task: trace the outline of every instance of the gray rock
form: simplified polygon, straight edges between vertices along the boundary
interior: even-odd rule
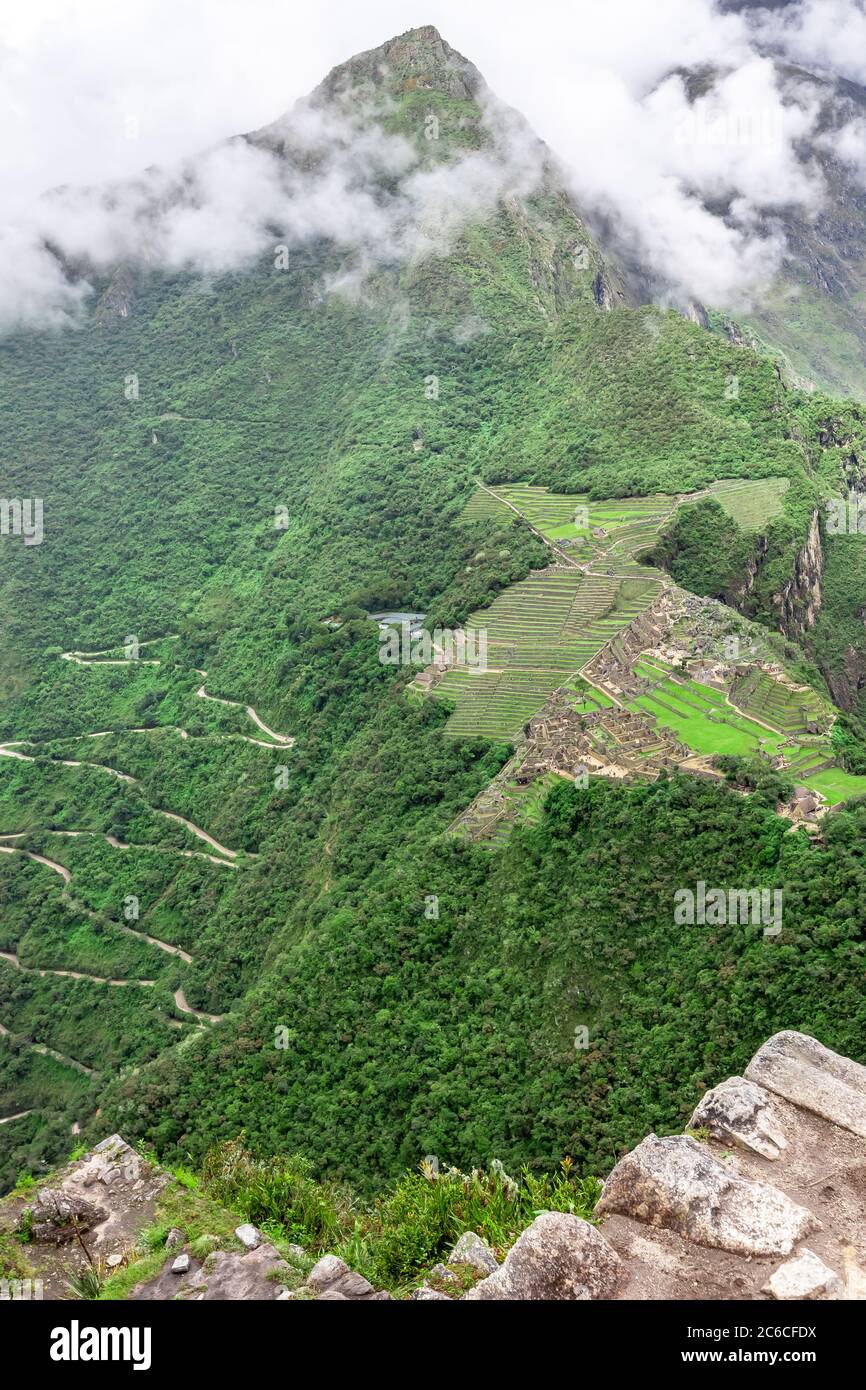
[[[287,1248],[287,1253],[290,1259],[295,1260],[302,1261],[306,1259],[306,1252],[304,1248],[298,1244],[289,1244]]]
[[[326,1288],[319,1296],[318,1301],[348,1301],[346,1295],[336,1289],[330,1288]]]
[[[324,1255],[314,1266],[307,1278],[307,1287],[317,1293],[319,1298],[335,1299],[351,1301],[380,1301],[391,1297],[385,1291],[377,1292],[367,1279],[350,1269],[342,1259],[333,1255]]]
[[[262,1236],[255,1226],[250,1223],[245,1223],[236,1228],[234,1233],[237,1239],[249,1250],[255,1250],[262,1242]]]
[[[248,1300],[275,1301],[281,1291],[281,1286],[271,1277],[276,1273],[291,1275],[291,1268],[279,1255],[275,1248],[268,1244],[261,1244],[256,1249],[242,1254],[231,1252],[217,1252],[209,1256],[205,1264],[188,1282],[189,1290],[201,1291],[199,1296],[205,1301]]]
[[[108,1267],[113,1268],[120,1266],[123,1262],[124,1256],[120,1253],[113,1253],[107,1257],[106,1263]]]
[[[797,1257],[781,1265],[773,1274],[762,1290],[772,1298],[782,1301],[800,1300],[827,1301],[844,1298],[845,1292],[842,1280],[811,1251],[804,1248]]]
[[[429,1272],[429,1277],[449,1282],[457,1283],[458,1279],[456,1274],[444,1264],[439,1263],[433,1267]]]
[[[468,1265],[482,1275],[494,1273],[499,1267],[492,1250],[485,1240],[474,1232],[468,1231],[461,1235],[450,1252],[447,1263]]]
[[[187,1253],[182,1253],[175,1258],[172,1263],[171,1268],[172,1273],[177,1274],[184,1274],[188,1272],[190,1268],[190,1257]]]
[[[418,1287],[411,1295],[412,1300],[417,1301],[454,1301],[445,1294],[437,1290],[426,1287]]]
[[[821,1226],[814,1215],[769,1185],[740,1178],[694,1139],[683,1135],[660,1138],[652,1134],[616,1165],[606,1182],[596,1210],[599,1214],[618,1213],[676,1232],[702,1245],[748,1255],[787,1255],[800,1238]]]
[[[366,1278],[359,1274],[350,1270],[333,1283],[328,1286],[329,1290],[335,1290],[341,1293],[348,1299],[355,1300],[368,1298],[375,1293],[375,1289]]]
[[[45,1189],[41,1190],[29,1208],[31,1225],[31,1238],[37,1241],[60,1245],[76,1239],[76,1233],[84,1234],[106,1219],[108,1214],[103,1208],[62,1189]]]
[[[570,1214],[549,1212],[541,1214],[520,1236],[499,1268],[464,1295],[464,1301],[513,1300],[577,1300],[606,1299],[614,1296],[620,1277],[621,1263],[616,1253],[598,1231],[586,1221]]]
[[[688,1126],[691,1130],[705,1128],[712,1137],[727,1143],[734,1143],[751,1150],[770,1160],[776,1160],[787,1146],[787,1141],[772,1104],[772,1096],[761,1087],[742,1077],[731,1077],[706,1093],[694,1112]]]
[[[337,1256],[329,1254],[320,1258],[308,1275],[307,1282],[310,1287],[319,1290],[323,1290],[350,1272],[347,1264]]]
[[[171,1249],[186,1243],[186,1234],[178,1228],[171,1228],[166,1236],[165,1245],[165,1249]]]
[[[128,1296],[130,1301],[173,1301],[185,1295],[189,1281],[187,1275],[178,1275],[172,1271],[173,1260],[169,1259],[165,1264],[159,1275],[149,1281],[136,1285]],[[196,1274],[200,1267],[197,1261],[191,1260],[190,1267],[190,1276]]]
[[[866,1067],[832,1051],[813,1038],[793,1031],[784,1031],[774,1035],[758,1050],[745,1072],[746,1077],[795,1104],[866,1139]]]
[[[109,1136],[94,1146],[93,1153],[103,1153],[110,1152],[117,1155],[126,1154],[131,1154],[135,1152],[131,1147],[120,1135],[115,1133]]]

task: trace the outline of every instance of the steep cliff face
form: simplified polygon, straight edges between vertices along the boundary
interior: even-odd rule
[[[752,610],[748,600],[754,589],[769,551],[769,542],[767,536],[761,532],[755,539],[754,548],[746,560],[742,576],[724,595],[724,601],[746,615],[751,614]]]
[[[845,711],[855,710],[859,705],[863,691],[866,690],[866,653],[853,646],[847,646],[843,652],[841,665],[833,669],[822,667],[822,673],[827,681],[834,701]]]
[[[780,626],[785,635],[795,640],[802,640],[815,625],[817,615],[822,603],[822,585],[824,570],[824,554],[822,545],[819,510],[815,509],[811,518],[805,543],[796,556],[793,575],[774,599],[778,605]]]

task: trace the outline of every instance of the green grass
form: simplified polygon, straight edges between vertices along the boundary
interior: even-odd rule
[[[653,683],[653,692],[627,703],[629,708],[641,710],[656,717],[658,722],[672,730],[679,740],[703,756],[722,754],[745,756],[753,755],[763,749],[771,754],[777,752],[782,741],[782,735],[772,733],[726,706],[723,694],[682,676],[667,677],[663,663],[638,661],[635,668],[638,674]]]
[[[833,804],[866,794],[866,776],[849,774],[840,769],[829,768],[812,775],[805,775],[802,779],[804,784],[816,790],[826,797],[829,803]]]
[[[782,514],[784,497],[790,486],[790,479],[785,477],[752,480],[744,479],[724,479],[712,484],[710,490],[730,517],[744,530],[764,530],[769,522]]]

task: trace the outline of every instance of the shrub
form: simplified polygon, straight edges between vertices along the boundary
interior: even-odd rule
[[[204,1160],[201,1178],[202,1190],[214,1200],[241,1213],[253,1224],[279,1226],[292,1241],[318,1248],[335,1245],[345,1229],[349,1203],[337,1187],[313,1181],[309,1162],[299,1155],[259,1158],[249,1153],[242,1133],[237,1140],[223,1142],[210,1151]]]
[[[399,1180],[391,1194],[377,1202],[375,1219],[376,1231],[371,1244],[371,1268],[384,1284],[408,1280],[443,1255],[463,1232],[471,1229],[502,1254],[542,1210],[568,1211],[589,1220],[601,1188],[596,1178],[575,1179],[570,1159],[565,1159],[555,1177],[534,1176],[524,1167],[519,1182],[509,1177],[496,1161],[487,1170],[477,1169],[468,1175],[451,1168],[437,1175],[427,1164]]]

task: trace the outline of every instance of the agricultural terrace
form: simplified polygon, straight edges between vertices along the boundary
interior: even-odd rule
[[[785,477],[774,477],[763,479],[733,479],[721,480],[711,485],[708,491],[739,526],[746,531],[763,530],[768,523],[782,513],[784,496],[790,486],[790,479]]]
[[[832,709],[816,692],[807,687],[795,688],[776,680],[760,669],[753,669],[747,675],[735,678],[730,689],[730,701],[744,712],[787,733],[825,732],[832,721]]]
[[[451,828],[453,832],[479,842],[488,847],[497,848],[504,844],[515,824],[535,825],[540,821],[545,799],[557,779],[557,773],[548,773],[527,784],[517,783],[514,771],[515,765],[512,760],[503,771],[472,803]]]
[[[635,673],[650,683],[650,691],[627,703],[627,707],[648,713],[672,730],[681,741],[703,756],[718,754],[749,756],[762,752],[772,756],[788,750],[787,735],[767,728],[737,711],[727,703],[724,693],[673,672],[670,666],[658,659],[642,658],[635,663]],[[791,753],[807,753],[808,749],[795,746]]]
[[[593,501],[585,494],[557,494],[544,487],[525,484],[504,484],[487,491],[480,487],[464,509],[464,517],[469,520],[479,520],[507,507],[514,509],[547,540],[574,547],[576,558],[588,559],[598,547],[592,543],[592,530],[605,530],[610,543],[617,542],[622,546],[621,553],[627,558],[650,546],[657,531],[676,505],[676,498],[661,495],[642,498]]]
[[[434,696],[455,701],[455,709],[445,729],[453,736],[511,739],[519,733],[523,724],[543,706],[548,697],[654,600],[660,584],[652,578],[614,578],[586,574],[563,565],[539,571],[505,590],[485,609],[471,615],[466,625],[488,633],[488,670],[484,673],[465,668],[449,671],[432,690]]]
[[[746,531],[759,530],[781,513],[790,481],[786,476],[762,479],[724,479],[711,484],[705,493],[686,494],[679,497],[662,494],[637,498],[591,500],[587,494],[557,494],[545,487],[526,484],[504,484],[476,491],[464,511],[465,519],[476,520],[495,514],[505,506],[515,509],[547,540],[576,546],[579,554],[582,541],[588,559],[592,540],[601,539],[615,557],[632,558],[652,547],[657,532],[678,506],[708,494],[714,497],[737,524]],[[593,538],[592,532],[599,529],[607,531],[607,538]],[[580,508],[585,512],[578,519],[586,524],[577,525],[576,516]]]

